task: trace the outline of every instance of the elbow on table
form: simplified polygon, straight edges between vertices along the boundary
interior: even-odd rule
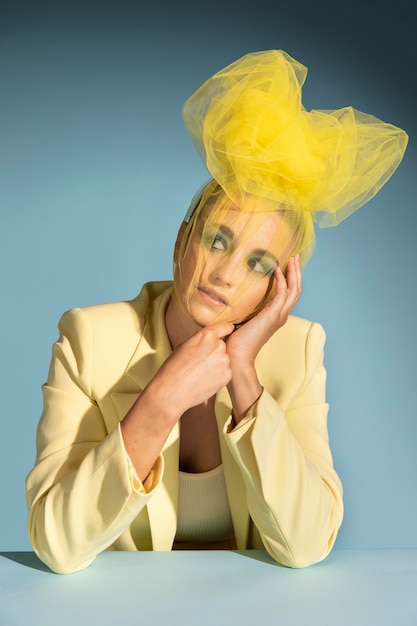
[[[86,569],[95,559],[96,554],[88,554],[79,547],[75,546],[73,542],[69,540],[68,534],[63,527],[55,522],[50,524],[50,516],[46,515],[45,510],[46,505],[44,500],[39,502],[29,507],[28,518],[28,533],[30,542],[35,553],[42,562],[55,573],[60,574],[69,574]]]
[[[283,566],[291,568],[298,569],[309,567],[322,561],[329,555],[335,543],[339,526],[333,530],[328,538],[323,538],[319,540],[315,537],[304,537],[289,544],[272,538],[262,537],[262,541],[266,550],[273,559]]]
[[[40,560],[53,572],[59,574],[71,574],[85,569],[94,561],[95,556],[88,558],[78,558],[73,554],[66,553],[61,548],[51,545],[46,536],[40,536],[35,527],[29,527],[29,537],[33,550]]]
[[[287,549],[282,549],[282,546],[278,549],[265,540],[264,544],[266,550],[271,557],[279,564],[286,567],[296,569],[301,569],[309,567],[318,563],[325,559],[331,551],[332,545],[320,551],[305,550],[291,551]]]
[[[94,557],[87,560],[78,560],[72,559],[53,553],[48,550],[39,549],[34,543],[32,543],[33,549],[40,560],[54,573],[62,575],[67,575],[81,571],[85,569],[94,561]]]

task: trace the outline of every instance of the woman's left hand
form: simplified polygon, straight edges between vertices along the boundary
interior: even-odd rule
[[[254,364],[258,352],[277,330],[285,324],[292,309],[296,303],[302,291],[302,278],[300,262],[298,256],[289,261],[287,268],[287,277],[282,272],[278,267],[274,274],[274,285],[276,292],[271,301],[267,304],[253,317],[243,324],[226,338],[226,350],[229,357],[232,374],[232,378],[228,386],[233,406],[233,424],[239,423],[258,399],[263,391],[258,379]]]
[[[276,331],[285,324],[291,311],[300,297],[302,290],[302,275],[299,256],[291,258],[287,266],[286,278],[280,268],[276,268],[274,274],[274,280],[275,294],[269,303],[264,306],[257,314],[238,328],[227,338],[226,343],[227,352],[232,362],[232,369],[234,359],[240,365],[253,366],[258,352]]]

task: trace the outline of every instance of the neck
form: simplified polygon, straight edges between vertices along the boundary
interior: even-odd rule
[[[172,296],[168,304],[165,315],[165,324],[169,340],[173,349],[188,339],[197,332],[200,328],[180,307]]]

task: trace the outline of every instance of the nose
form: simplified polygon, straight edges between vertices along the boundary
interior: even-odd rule
[[[246,270],[238,254],[229,254],[223,256],[210,271],[210,280],[213,285],[231,287],[233,287],[243,282],[246,274]]]

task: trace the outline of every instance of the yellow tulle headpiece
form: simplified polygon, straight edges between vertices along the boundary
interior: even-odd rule
[[[267,210],[279,204],[292,205],[307,210],[320,227],[335,226],[368,201],[376,194],[397,168],[406,149],[408,138],[403,130],[349,107],[336,110],[304,110],[301,99],[301,89],[307,74],[307,68],[283,51],[271,50],[246,55],[212,76],[184,103],[183,118],[191,139],[210,173],[231,200],[243,210]]]

